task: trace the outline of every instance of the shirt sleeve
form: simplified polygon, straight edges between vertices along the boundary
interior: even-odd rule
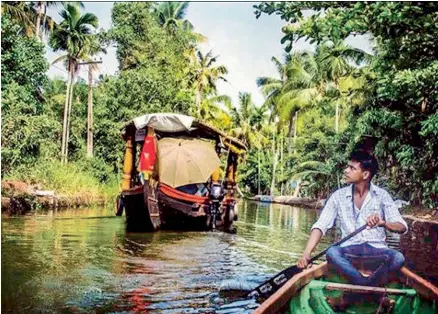
[[[325,235],[327,231],[328,230],[334,226],[335,220],[337,216],[337,202],[334,193],[327,201],[317,222],[312,226],[311,231],[314,229],[318,229],[321,230],[322,234]]]
[[[382,200],[383,204],[383,208],[385,216],[384,219],[388,222],[392,223],[396,222],[400,223],[405,226],[406,230],[403,234],[406,234],[408,231],[408,226],[406,222],[401,215],[399,211],[397,206],[392,198],[389,193],[385,191],[385,193],[383,193],[383,198]]]

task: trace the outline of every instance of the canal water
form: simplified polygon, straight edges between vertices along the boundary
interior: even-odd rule
[[[200,313],[212,311],[221,301],[218,292],[221,284],[233,282],[255,286],[284,268],[296,263],[306,244],[310,227],[317,220],[318,211],[292,207],[287,205],[240,202],[239,207],[239,219],[236,223],[238,230],[236,235],[219,232],[184,232],[162,231],[151,233],[126,233],[124,217],[115,217],[111,208],[95,208],[59,211],[39,212],[23,217],[2,217],[1,276],[2,313],[136,313],[140,312],[157,313]],[[329,233],[318,247],[317,251],[327,248],[337,235]],[[389,240],[392,247],[397,247],[398,240],[392,236]]]

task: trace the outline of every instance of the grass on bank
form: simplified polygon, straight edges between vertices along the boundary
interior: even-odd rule
[[[3,178],[5,180],[15,180],[22,181],[36,187],[41,190],[54,190],[57,196],[72,197],[78,197],[85,200],[98,200],[104,198],[108,201],[115,198],[119,191],[120,180],[117,175],[113,174],[110,169],[95,159],[72,162],[63,165],[59,160],[40,160],[31,166],[19,166]]]

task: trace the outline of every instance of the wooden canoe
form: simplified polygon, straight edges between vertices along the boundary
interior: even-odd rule
[[[405,267],[401,269],[401,276],[389,284],[387,288],[358,286],[342,283],[342,280],[333,279],[334,277],[329,270],[327,262],[323,262],[294,276],[274,294],[260,305],[254,312],[258,314],[267,313],[301,313],[303,314],[336,313],[330,306],[325,297],[328,296],[338,295],[346,291],[356,293],[364,296],[374,294],[381,294],[386,293],[389,297],[395,301],[395,305],[391,313],[420,313],[424,314],[429,313],[438,313],[438,288],[429,282]],[[347,313],[376,313],[379,307],[379,304],[366,301],[359,304],[355,304],[347,308]]]

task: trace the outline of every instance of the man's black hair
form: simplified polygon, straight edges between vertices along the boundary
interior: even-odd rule
[[[365,171],[369,171],[371,174],[371,178],[375,177],[374,176],[378,171],[378,164],[377,160],[375,156],[364,150],[354,150],[350,155],[350,160],[355,161],[360,163],[361,168]]]

